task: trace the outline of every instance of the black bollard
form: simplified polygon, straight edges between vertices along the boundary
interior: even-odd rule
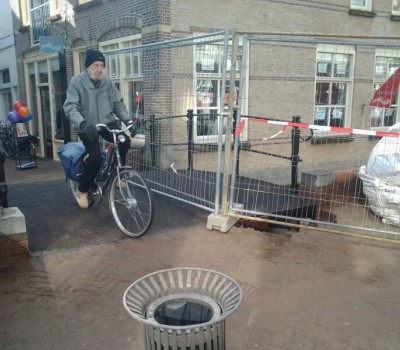
[[[6,159],[4,150],[3,145],[0,141],[0,203],[2,208],[8,208],[8,197],[7,199],[8,189],[7,185],[5,182],[5,173],[4,169],[5,159]]]
[[[154,167],[156,164],[156,144],[155,146],[156,138],[156,125],[155,127],[156,119],[154,114],[150,116],[149,128],[150,136],[150,145],[151,161],[151,165]]]
[[[299,155],[300,141],[300,131],[298,127],[293,127],[292,130],[292,144],[291,167],[291,187],[292,191],[296,194],[298,193],[298,164],[301,160]],[[291,120],[295,123],[300,123],[301,121],[301,117],[299,116],[293,116]]]
[[[236,165],[236,176],[239,176],[240,155],[240,147],[241,149],[240,143],[240,136],[237,136],[236,135],[237,114],[237,108],[234,108],[233,117],[233,145],[234,145],[236,141],[235,142],[236,137],[238,137],[239,138],[238,145],[238,149]]]

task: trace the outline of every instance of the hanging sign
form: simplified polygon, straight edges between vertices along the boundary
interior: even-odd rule
[[[62,39],[57,37],[47,36],[40,36],[39,39],[39,47],[41,51],[47,53],[58,52],[62,54],[64,53],[64,43]]]

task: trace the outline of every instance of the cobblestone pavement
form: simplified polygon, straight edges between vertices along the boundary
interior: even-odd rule
[[[192,221],[186,226],[178,204],[175,216],[183,225],[168,227],[168,223],[139,239],[116,239],[112,241],[99,242],[89,235],[84,245],[56,249],[33,257],[0,276],[0,350],[37,349],[136,349],[143,349],[143,327],[128,315],[122,304],[122,296],[131,283],[146,274],[168,268],[183,267],[196,267],[217,270],[230,276],[240,284],[244,293],[244,299],[238,310],[226,321],[226,341],[228,350],[272,349],[277,350],[301,349],[334,350],[352,349],[373,350],[400,350],[400,244],[354,238],[315,231],[291,231],[279,230],[269,233],[234,227],[228,234],[206,230],[206,222]],[[35,183],[33,172],[26,174]],[[174,203],[168,203],[170,211],[174,209]],[[21,184],[14,178],[15,189]]]

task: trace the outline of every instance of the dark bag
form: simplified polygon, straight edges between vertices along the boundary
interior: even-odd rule
[[[81,175],[83,171],[84,164],[83,163],[83,159],[86,153],[84,145],[80,142],[70,142],[58,148],[58,152],[59,158],[64,170],[67,179],[72,179],[70,180],[78,181],[79,175]]]

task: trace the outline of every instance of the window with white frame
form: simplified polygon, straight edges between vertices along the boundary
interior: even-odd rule
[[[39,43],[39,37],[49,35],[50,31],[50,22],[49,17],[58,14],[58,0],[20,0],[21,16],[21,21],[23,26],[30,26],[31,34],[31,41],[32,45]]]
[[[98,48],[106,55],[106,74],[110,77],[121,92],[128,109],[130,116],[137,118],[137,124],[138,134],[144,134],[145,130],[144,119],[144,104],[145,96],[143,96],[142,54],[142,50],[138,47],[142,44],[141,34],[128,37],[122,38],[100,43]]]
[[[350,8],[356,10],[368,11],[372,11],[372,0],[350,0]]]
[[[85,63],[86,53],[87,49],[84,47],[78,47],[73,49],[73,61],[74,75],[78,74],[84,71],[85,69]]]
[[[352,90],[353,76],[353,69],[354,49],[349,47],[340,47],[330,46],[328,47],[321,47],[317,49],[316,68],[314,123],[317,125],[344,127],[350,124],[350,110],[349,106],[350,96]]]
[[[199,44],[195,48],[195,97],[196,101],[195,106],[195,122],[196,126],[195,141],[201,140],[203,142],[216,142],[218,134],[219,117],[222,112],[221,108],[227,109],[229,101],[229,79],[223,85],[222,72],[222,63],[224,45],[220,44]],[[238,105],[238,97],[240,73],[242,58],[242,47],[239,47],[236,67],[234,106]],[[227,78],[229,78],[231,65],[232,47],[229,45],[227,61]],[[222,90],[225,84],[225,91]]]
[[[374,93],[391,77],[400,66],[400,51],[388,50],[380,50],[376,52],[373,89]],[[393,85],[394,91],[390,96],[390,100],[387,106],[383,107],[371,107],[371,128],[376,129],[385,129],[395,124],[400,118],[398,111],[399,103],[399,86]]]
[[[392,6],[392,15],[400,16],[400,0],[391,0],[393,1]]]

